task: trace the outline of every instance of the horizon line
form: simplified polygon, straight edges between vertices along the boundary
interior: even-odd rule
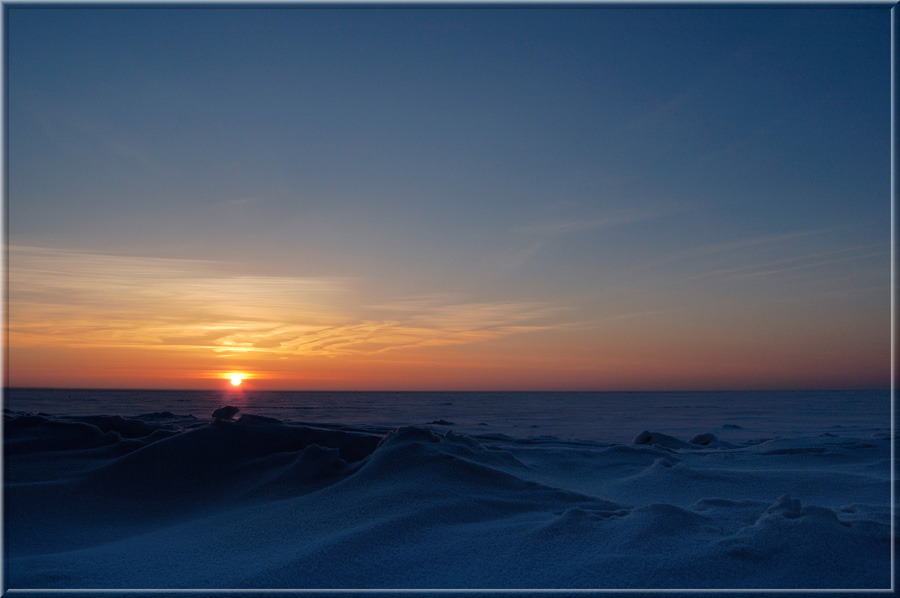
[[[875,391],[892,392],[894,387],[861,387],[841,388],[827,387],[823,388],[813,387],[796,388],[750,388],[730,389],[726,388],[706,389],[671,389],[667,390],[653,389],[529,389],[415,389],[255,389],[247,392],[323,392],[346,393],[514,393],[660,393],[683,392],[693,393],[708,392],[712,393],[719,392],[848,392]],[[82,391],[145,391],[168,392],[242,392],[246,389],[196,388],[117,387],[21,386],[3,386],[1,391],[18,390],[59,390]]]

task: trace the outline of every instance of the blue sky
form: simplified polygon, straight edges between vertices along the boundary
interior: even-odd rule
[[[538,369],[526,387],[640,387],[636,372],[654,370],[652,386],[701,387],[887,385],[889,372],[890,8],[387,8],[8,8],[10,319],[12,379],[27,385],[56,374],[40,348],[99,351],[83,368],[109,360],[107,349],[148,359],[148,347],[164,346],[199,363],[175,381],[187,384],[229,360],[274,385],[336,387],[340,380],[312,375],[343,362],[343,378],[390,388],[390,380],[427,361],[437,372],[419,387],[504,386],[524,370]],[[321,346],[323,336],[337,340],[326,367],[298,347]],[[198,321],[189,342],[160,331]],[[474,364],[488,369],[471,379],[462,370]],[[231,297],[213,311],[209,301]],[[134,307],[122,312],[123,295]]]

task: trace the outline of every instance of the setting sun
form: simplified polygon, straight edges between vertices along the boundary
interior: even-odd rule
[[[230,380],[231,385],[236,387],[241,385],[243,379],[247,377],[244,373],[234,372],[229,373],[225,373],[223,377]]]

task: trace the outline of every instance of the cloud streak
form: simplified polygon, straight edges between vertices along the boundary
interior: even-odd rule
[[[707,244],[669,253],[662,258],[647,265],[653,267],[662,266],[681,261],[686,261],[713,256],[755,247],[763,247],[792,241],[813,235],[821,234],[828,231],[824,230],[810,230],[776,234],[753,237],[719,243]]]
[[[567,236],[595,232],[605,229],[637,223],[662,217],[684,209],[684,206],[674,207],[662,207],[619,209],[611,209],[581,217],[550,218],[524,226],[514,228],[510,246],[489,256],[484,262],[488,268],[503,271],[518,270],[527,264],[534,256]]]
[[[591,217],[576,219],[554,220],[535,224],[517,229],[518,232],[545,237],[555,237],[575,233],[629,224],[646,220],[660,216],[672,210],[650,210],[636,209],[634,210],[615,210]]]
[[[696,277],[716,277],[732,279],[745,279],[778,275],[783,273],[831,266],[835,264],[851,262],[889,255],[889,249],[882,244],[871,244],[845,248],[824,252],[820,252],[741,266],[740,267],[720,269],[705,273]],[[866,251],[879,247],[883,248],[878,251]]]
[[[42,248],[15,246],[10,248],[10,310],[9,337],[13,345],[113,346],[205,351],[220,355],[256,353],[280,357],[311,356],[369,355],[395,350],[472,343],[545,328],[561,311],[545,304],[524,302],[465,302],[451,295],[425,295],[398,299],[374,306],[360,306],[354,299],[358,280],[338,277],[267,277],[232,274],[226,264],[217,262],[104,255]]]

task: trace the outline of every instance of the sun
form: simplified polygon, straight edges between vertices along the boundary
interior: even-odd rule
[[[242,383],[244,379],[248,378],[247,374],[240,372],[232,372],[222,375],[222,377],[228,379],[233,387],[239,387]]]
[[[228,384],[228,387],[239,392],[243,392],[245,384],[244,383],[257,377],[256,374],[246,371],[237,370],[228,372],[216,372],[215,377],[221,380],[227,380],[232,384]]]

